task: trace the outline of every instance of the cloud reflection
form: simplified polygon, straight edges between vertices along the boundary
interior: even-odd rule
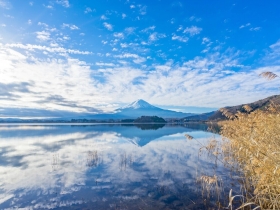
[[[195,189],[195,181],[198,168],[202,168],[205,173],[211,174],[213,165],[207,156],[198,157],[199,144],[195,141],[187,141],[184,137],[184,133],[189,132],[198,140],[205,143],[213,134],[181,127],[166,127],[156,130],[142,130],[138,128],[115,126],[99,126],[78,127],[64,126],[41,127],[47,129],[36,129],[32,126],[18,127],[13,127],[13,130],[4,129],[0,137],[0,154],[1,158],[0,167],[0,191],[2,195],[0,199],[0,208],[20,207],[33,208],[51,208],[75,205],[90,205],[104,203],[109,204],[121,199],[127,201],[142,198],[156,201],[159,193],[179,193],[178,186],[187,185],[189,189]],[[142,133],[147,132],[152,136],[158,137],[151,140],[142,146],[138,144],[146,134]],[[141,136],[128,136],[128,129],[142,132]]]

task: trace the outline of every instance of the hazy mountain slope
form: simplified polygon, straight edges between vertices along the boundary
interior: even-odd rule
[[[182,119],[185,119],[187,121],[207,121],[209,118],[210,117],[214,114],[215,114],[216,111],[212,111],[212,112],[200,114],[195,115],[184,118]]]
[[[264,110],[264,109],[268,108],[268,107],[271,103],[276,104],[280,104],[280,95],[274,95],[267,98],[256,101],[256,102],[234,106],[225,107],[228,111],[234,114],[238,112],[236,111],[245,112],[244,108],[242,107],[245,105],[249,105],[253,110],[254,111],[258,109]],[[213,115],[209,117],[209,120],[223,120],[227,118],[218,110]]]
[[[225,108],[230,112],[234,114],[238,112],[236,111],[245,112],[244,108],[243,107],[244,105],[248,105],[254,110],[252,111],[259,109],[266,109],[271,103],[276,104],[280,104],[280,95],[273,95],[273,96],[254,102],[246,104],[243,104],[235,106],[228,106],[223,108]],[[200,121],[204,121],[209,120],[213,121],[224,120],[228,119],[218,110],[217,111],[211,112],[193,116],[183,118],[190,121],[196,121],[194,120]]]

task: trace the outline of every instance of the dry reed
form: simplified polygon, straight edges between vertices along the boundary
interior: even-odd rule
[[[245,176],[245,182],[246,195],[241,195],[246,197],[247,202],[242,206],[256,204],[262,209],[280,209],[280,107],[272,104],[269,109],[264,111],[258,110],[251,112],[252,109],[249,106],[243,107],[248,112],[234,114],[230,113],[226,110],[220,110],[232,120],[223,122],[221,134],[226,138],[222,147],[224,159],[227,162],[235,160],[239,163],[239,168]],[[254,190],[252,196],[248,191],[253,188]],[[261,76],[273,77],[268,75],[263,75]]]

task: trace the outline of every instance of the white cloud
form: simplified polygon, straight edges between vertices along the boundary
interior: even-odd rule
[[[183,30],[183,26],[181,24],[177,30],[178,31],[182,31]]]
[[[235,54],[228,54],[228,55],[216,53],[205,57],[198,57],[185,63],[181,66],[175,65],[171,63],[164,65],[153,65],[154,71],[143,71],[139,72],[138,69],[127,66],[125,66],[127,72],[119,72],[118,68],[111,69],[110,78],[117,78],[121,75],[131,74],[138,72],[138,78],[139,84],[135,85],[131,85],[129,81],[122,80],[112,84],[109,82],[103,86],[108,92],[118,89],[118,93],[116,93],[114,97],[116,101],[120,96],[128,102],[132,101],[134,95],[140,96],[146,99],[152,103],[171,105],[176,101],[180,101],[180,105],[184,105],[195,106],[203,104],[210,107],[221,107],[227,105],[236,105],[260,99],[260,94],[263,98],[277,92],[271,92],[270,88],[278,86],[276,80],[271,83],[259,78],[258,74],[266,69],[254,69],[243,71],[229,71],[231,67],[245,69],[237,62]],[[114,57],[123,59],[130,58],[136,62],[140,56],[136,54],[125,53]],[[280,72],[280,66],[270,66],[266,68],[277,73]],[[106,75],[107,81],[111,81]],[[123,65],[129,65],[127,63]],[[129,92],[127,89],[129,86]]]
[[[29,19],[27,22],[28,25],[32,25],[32,21]]]
[[[149,41],[154,41],[158,40],[157,33],[156,32],[152,33],[149,37]]]
[[[134,27],[127,27],[126,29],[125,27],[125,31],[127,34],[131,34],[137,29]]]
[[[191,21],[195,21],[197,22],[201,21],[201,18],[198,18],[194,16],[192,16],[188,19]]]
[[[128,46],[129,45],[125,43],[121,43],[120,46],[123,48],[127,48]]]
[[[138,64],[142,63],[146,61],[146,58],[142,57],[139,57],[133,60],[133,62],[137,64]]]
[[[37,36],[36,35],[37,39],[39,39],[41,41],[45,41],[50,40],[50,33],[46,31],[39,31],[41,32],[36,32]]]
[[[264,58],[263,57],[264,62],[268,65],[280,65],[280,40],[277,41],[277,42],[269,46],[269,48],[271,49],[267,50],[267,52]]]
[[[150,41],[152,42],[157,40],[161,38],[165,38],[167,36],[164,34],[155,32],[151,34],[150,33],[149,40]]]
[[[202,44],[206,44],[210,42],[210,39],[206,37],[205,36],[202,40]]]
[[[95,83],[91,76],[91,71],[85,62],[71,58],[68,56],[64,57],[58,56],[39,59],[34,57],[38,53],[48,50],[51,52],[59,52],[78,53],[78,51],[59,48],[50,48],[39,46],[31,46],[15,44],[11,45],[1,45],[0,56],[1,63],[0,70],[0,74],[4,76],[1,83],[7,85],[19,84],[21,88],[7,90],[8,98],[1,99],[1,107],[27,108],[34,109],[57,110],[61,110],[78,112],[82,112],[93,110],[99,106],[98,104],[104,104],[107,98],[101,95],[94,85]],[[26,54],[19,53],[18,51],[14,50],[17,47],[24,49]],[[39,48],[40,51],[31,51]],[[16,98],[16,102],[12,103],[14,98]]]
[[[62,28],[66,28],[67,27],[71,29],[72,30],[79,30],[79,27],[75,26],[77,25],[71,24],[67,24],[63,23]]]
[[[135,8],[135,5],[130,5],[130,8],[133,9]]]
[[[102,15],[100,19],[103,20],[107,20],[108,18],[104,15]]]
[[[255,28],[250,28],[250,31],[258,31],[262,28],[260,27],[253,27]]]
[[[8,10],[12,8],[12,7],[11,3],[7,0],[0,0],[0,7],[4,9],[7,9]]]
[[[2,27],[6,27],[6,24],[1,24]]]
[[[122,13],[122,19],[124,19],[128,16],[126,14]]]
[[[138,5],[139,9],[140,7],[139,11],[140,15],[146,15],[147,11],[147,6]]]
[[[15,17],[10,15],[5,14],[4,13],[4,17],[10,18],[13,19]]]
[[[267,66],[255,69],[242,66],[238,59],[241,52],[236,52],[230,49],[222,53],[217,52],[192,59],[180,64],[173,62],[162,64],[153,63],[150,67],[151,71],[146,71],[145,62],[148,58],[146,53],[137,51],[123,52],[125,47],[130,47],[130,43],[120,43],[121,48],[118,55],[114,52],[93,55],[99,55],[101,60],[91,67],[81,60],[71,58],[71,54],[90,54],[92,53],[58,47],[50,47],[39,45],[29,45],[17,44],[1,45],[0,56],[1,63],[0,68],[0,75],[5,75],[5,83],[25,84],[29,92],[17,93],[15,89],[13,94],[22,96],[16,102],[15,106],[27,105],[31,107],[40,107],[35,101],[37,96],[47,98],[43,91],[48,81],[54,84],[48,94],[57,90],[59,95],[63,97],[71,105],[74,100],[79,107],[66,107],[67,110],[86,110],[81,107],[90,107],[100,108],[102,104],[110,104],[111,101],[128,103],[135,100],[135,96],[145,99],[154,104],[170,105],[195,106],[202,105],[212,107],[221,107],[227,105],[235,105],[249,102],[274,94],[278,94],[278,84],[277,80],[269,82],[257,76],[261,71],[272,71],[279,74],[280,70],[279,60],[280,54],[280,41],[270,46],[270,51],[267,56]],[[62,105],[49,103],[46,109],[63,109]],[[86,79],[86,85],[88,89],[85,93],[82,85],[78,79]],[[11,106],[15,102],[5,99],[0,105]],[[210,39],[205,37],[202,40],[206,45],[210,43]],[[46,51],[48,54],[39,59],[37,55]],[[70,95],[60,92],[63,90],[70,91]],[[230,70],[237,67],[238,71]],[[100,96],[106,96],[105,100]],[[90,94],[94,95],[92,100]],[[48,76],[42,79],[44,75]],[[76,81],[78,85],[76,90]]]
[[[69,1],[67,0],[56,0],[56,3],[62,5],[64,7],[69,8],[70,6]]]
[[[174,24],[175,22],[175,18],[172,18],[170,21],[171,24]]]
[[[110,31],[114,30],[113,29],[113,26],[110,24],[106,22],[103,23],[103,24],[106,29]]]
[[[173,40],[177,40],[181,42],[186,42],[190,39],[187,37],[178,36],[174,34],[173,34],[172,39]]]
[[[123,39],[124,38],[124,34],[119,32],[120,33],[116,33],[116,31],[113,35],[114,37]]]
[[[139,58],[139,55],[130,53],[125,53],[121,55],[117,55],[114,57],[121,58]]]
[[[93,10],[89,7],[87,7],[84,12],[85,14],[93,12]]]
[[[70,49],[68,49],[60,47],[49,47],[40,45],[36,45],[26,44],[27,45],[21,44],[6,44],[5,46],[9,48],[18,48],[27,50],[32,51],[37,50],[42,51],[46,51],[52,53],[63,53],[76,54],[87,55],[92,54],[91,52],[87,51],[82,51]],[[53,45],[56,46],[58,45]]]
[[[148,27],[140,31],[141,32],[142,32],[146,33],[150,31],[154,31],[156,27],[155,26],[152,26]]]
[[[127,58],[132,58],[134,63],[138,64],[142,63],[146,61],[146,58],[140,56],[136,54],[129,53],[125,53],[120,55],[115,55],[116,58],[122,58],[120,59]]]
[[[53,6],[51,5],[44,5],[45,7],[49,9],[53,9]]]
[[[110,63],[96,62],[95,65],[100,66],[106,66],[113,67],[117,65],[114,65],[116,64]]]
[[[68,40],[72,39],[68,36],[66,35],[62,37],[64,40]]]
[[[202,30],[203,29],[196,26],[190,26],[192,27],[188,27],[182,32],[185,33],[190,34],[190,36],[194,36],[195,35],[200,34],[200,33]]]
[[[46,28],[49,26],[45,23],[39,22],[38,23],[39,26],[42,26]]]
[[[242,25],[239,27],[241,29],[247,27],[251,25],[251,23],[246,23],[248,24]]]
[[[81,33],[78,35],[85,36],[85,33]]]

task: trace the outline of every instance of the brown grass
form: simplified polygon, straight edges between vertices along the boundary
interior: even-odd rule
[[[269,80],[272,80],[276,78],[277,77],[279,76],[272,72],[263,72],[258,76],[261,76]]]
[[[239,164],[239,169],[245,176],[245,187],[247,190],[246,195],[247,203],[253,203],[261,207],[261,209],[280,209],[280,107],[272,105],[269,109],[264,111],[258,110],[250,113],[250,107],[244,107],[249,113],[238,113],[234,115],[223,109],[225,113],[231,120],[223,122],[221,134],[226,138],[222,147],[224,159],[227,163],[231,160],[236,160]],[[252,195],[248,194],[250,188],[254,189]]]

